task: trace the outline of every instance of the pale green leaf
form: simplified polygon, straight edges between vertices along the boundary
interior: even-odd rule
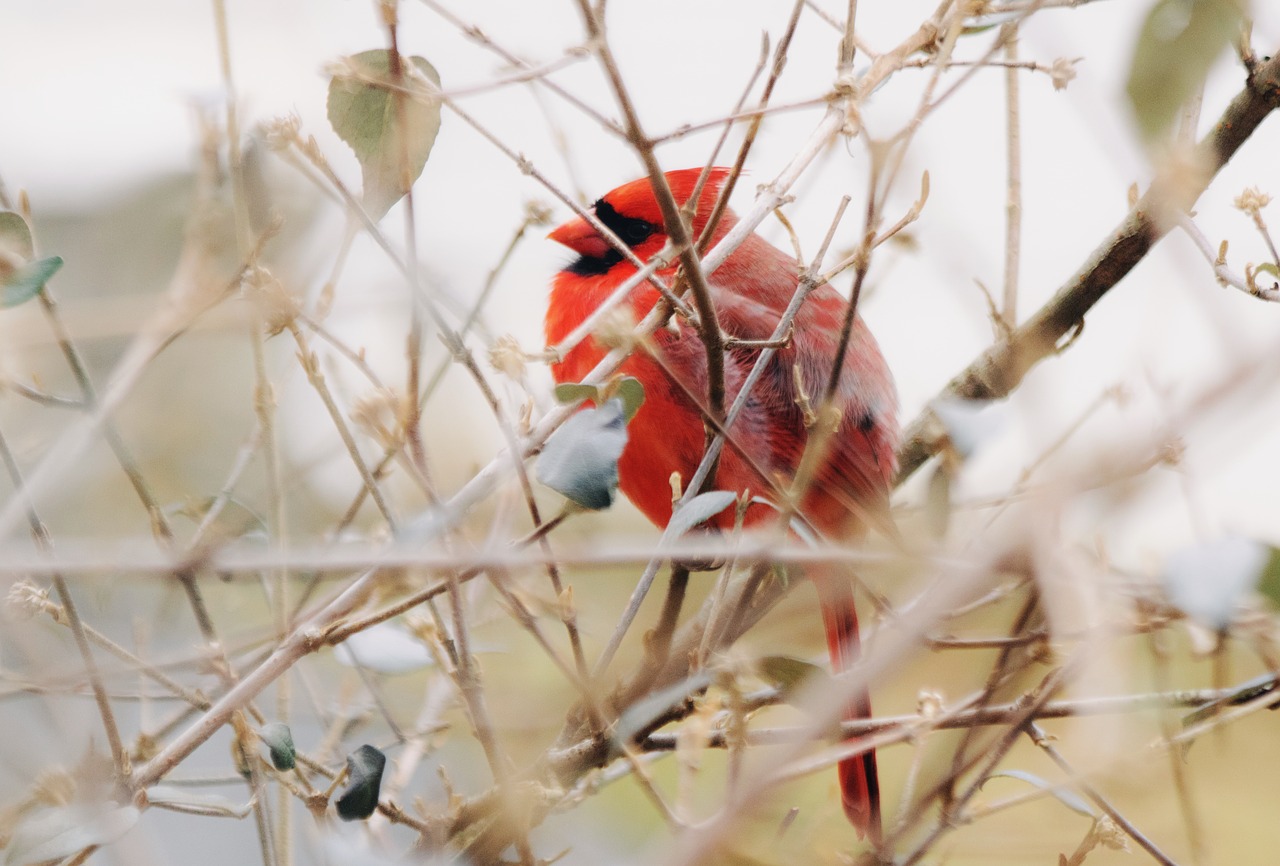
[[[34,245],[29,226],[21,215],[12,211],[0,211],[0,261],[9,260],[9,261],[28,262],[34,255]]]
[[[562,383],[557,385],[554,390],[554,395],[557,401],[564,404],[571,404],[586,400],[599,403],[599,386],[576,383]]]
[[[439,76],[434,67],[422,57],[400,58],[410,63],[404,65],[398,81],[394,81],[390,72],[390,51],[376,48],[347,58],[349,68],[331,79],[328,94],[328,118],[335,132],[352,148],[362,168],[364,206],[372,218],[379,219],[409,190],[422,172],[439,130],[441,118],[441,104],[438,96]]]
[[[1227,47],[1242,21],[1242,10],[1239,0],[1158,0],[1147,15],[1136,45],[1127,84],[1127,93],[1141,133],[1147,142],[1158,140],[1170,129],[1183,105],[1201,86],[1212,64]]]
[[[812,682],[830,683],[831,677],[823,668],[798,658],[788,656],[774,655],[760,659],[757,666],[761,676],[778,688],[784,699],[793,694],[799,686]]]
[[[611,395],[621,400],[623,405],[625,419],[629,422],[643,404],[645,399],[644,387],[638,379],[629,376],[618,379]]]

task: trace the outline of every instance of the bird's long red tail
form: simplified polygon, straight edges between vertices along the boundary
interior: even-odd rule
[[[816,581],[832,665],[836,673],[848,669],[860,655],[859,627],[851,586],[846,576],[839,574],[823,574]],[[860,836],[877,843],[881,836],[881,821],[878,779],[875,752],[870,750],[839,762],[838,771],[843,809]],[[845,709],[844,720],[854,720],[871,718],[870,692],[864,687],[858,691]]]

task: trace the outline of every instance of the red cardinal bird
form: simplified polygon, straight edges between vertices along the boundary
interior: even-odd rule
[[[811,292],[795,318],[791,343],[777,351],[729,432],[714,488],[765,495],[794,477],[809,435],[803,410],[808,394],[815,406],[827,389],[848,302],[828,284]],[[805,518],[827,536],[847,538],[864,532],[869,519],[886,513],[897,442],[896,395],[886,363],[864,323],[856,318],[834,398],[843,415],[799,507]],[[692,397],[704,402],[707,391],[706,352],[694,328],[679,321],[674,329],[661,328],[619,368],[644,384],[645,401],[629,425],[629,440],[618,464],[620,489],[654,524],[665,525],[672,515],[671,474],[676,471],[687,484],[704,453],[704,417]],[[752,233],[708,279],[722,331],[743,340],[768,340],[797,289],[799,269],[794,259]],[[545,325],[547,344],[558,344],[636,270],[584,220],[576,217],[548,235],[579,255],[554,278]],[[614,189],[593,205],[595,216],[645,261],[667,242],[660,210],[647,178]],[[858,623],[849,576],[831,568],[810,571],[819,594],[833,668],[845,670],[859,655]],[[858,832],[878,841],[880,829],[879,791],[873,751],[842,761],[838,768],[844,811]],[[607,352],[589,337],[551,368],[557,382],[580,382]],[[726,407],[731,404],[761,350],[735,347],[725,352]],[[700,195],[692,223],[692,237],[700,236],[728,171],[713,169]],[[671,171],[665,176],[678,203],[685,204],[694,192],[700,169]],[[648,313],[661,297],[651,285],[642,282],[628,298],[637,321]],[[847,708],[848,719],[870,717],[869,697],[864,690]],[[746,513],[747,522],[760,524],[778,515],[765,505],[755,505]],[[738,222],[727,210],[715,229],[715,243]],[[674,266],[658,275],[670,279]]]

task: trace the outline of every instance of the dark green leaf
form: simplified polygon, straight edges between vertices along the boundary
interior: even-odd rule
[[[335,132],[352,148],[362,168],[364,206],[374,220],[379,219],[405,194],[420,175],[439,131],[441,115],[438,95],[439,77],[433,66],[422,57],[400,58],[411,62],[413,69],[406,64],[397,83],[390,73],[390,51],[376,48],[347,58],[352,69],[331,78],[328,95],[328,118]]]
[[[595,510],[609,507],[613,502],[618,482],[618,460],[627,442],[627,433],[622,401],[614,397],[598,408],[587,408],[576,413],[557,430],[548,441],[537,464],[537,475],[540,481],[584,508]]]
[[[1127,93],[1143,137],[1149,142],[1157,140],[1169,130],[1182,107],[1203,82],[1211,65],[1228,45],[1242,22],[1242,10],[1239,0],[1159,0],[1152,7],[1140,31],[1127,84]]]
[[[272,764],[278,770],[289,770],[294,768],[296,759],[296,750],[289,725],[279,722],[274,722],[263,726],[259,731],[259,736],[268,747]]]
[[[336,800],[336,809],[340,818],[347,821],[366,819],[376,810],[382,777],[386,761],[385,755],[373,746],[364,745],[347,756],[348,782]]]
[[[1087,817],[1097,817],[1097,814],[1090,804],[1066,788],[1054,785],[1046,780],[1028,772],[1017,770],[1008,770],[991,774],[988,779],[1002,776],[1018,779],[1029,783],[1049,793],[1070,809]]]
[[[16,306],[29,300],[41,292],[50,278],[63,266],[62,257],[53,256],[34,261],[18,268],[0,281],[0,307],[6,308]]]

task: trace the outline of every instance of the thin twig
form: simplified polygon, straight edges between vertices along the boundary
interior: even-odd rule
[[[1090,784],[1083,780],[1052,744],[1051,739],[1034,721],[1026,726],[1026,733],[1036,745],[1042,749],[1059,768],[1072,777],[1074,785],[1089,799],[1105,813],[1157,862],[1165,866],[1177,866],[1176,862],[1161,851],[1146,835],[1141,832]]]

